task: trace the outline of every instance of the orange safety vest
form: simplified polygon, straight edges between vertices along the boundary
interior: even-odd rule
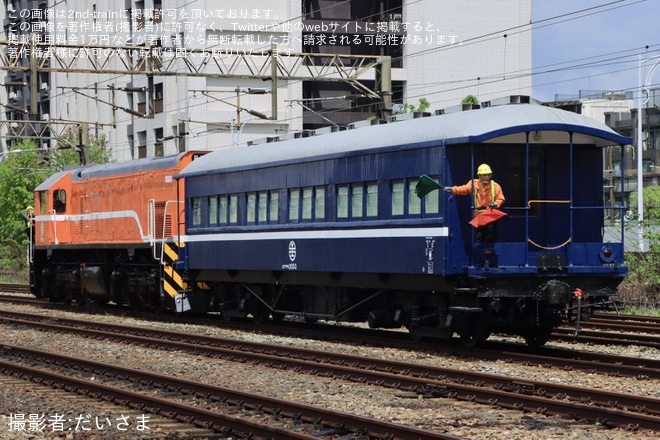
[[[501,186],[493,180],[489,181],[488,185],[484,186],[479,179],[474,179],[464,185],[458,186],[454,186],[452,189],[452,194],[457,195],[468,195],[473,194],[474,198],[475,216],[484,211],[485,211],[485,208],[478,209],[477,207],[488,206],[490,202],[495,202],[498,208],[501,207],[505,200]]]

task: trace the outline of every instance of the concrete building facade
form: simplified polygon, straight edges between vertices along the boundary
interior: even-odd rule
[[[154,0],[38,0],[5,0],[4,36],[8,41],[35,38],[42,53],[35,69],[28,57],[21,60],[22,69],[7,70],[4,83],[7,103],[2,114],[6,120],[31,120],[82,128],[84,122],[93,136],[105,136],[116,161],[173,154],[179,151],[195,149],[205,150],[244,145],[251,140],[332,126],[340,129],[348,123],[389,114],[396,104],[416,104],[424,97],[434,110],[457,104],[468,94],[485,101],[509,95],[531,95],[531,26],[531,0],[498,1],[486,8],[480,0],[450,1],[376,0],[339,1],[335,0],[212,1]],[[389,61],[392,69],[363,68],[360,56]],[[57,136],[48,131],[39,133],[41,148],[56,148]],[[333,56],[342,56],[343,70],[326,68]],[[342,75],[355,75],[357,80],[346,80]],[[276,56],[275,70],[269,63]]]

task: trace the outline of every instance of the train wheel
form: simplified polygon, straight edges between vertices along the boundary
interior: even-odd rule
[[[233,318],[233,317],[228,309],[224,308],[221,307],[221,315],[224,320],[228,322],[232,320]]]
[[[40,286],[37,286],[31,283],[30,290],[33,295],[37,298],[43,298],[45,297],[42,290]]]
[[[475,334],[471,332],[460,333],[460,340],[462,345],[467,348],[473,348],[478,346],[484,341]]]
[[[87,305],[89,301],[88,300],[88,296],[86,292],[81,292],[79,293],[74,295],[74,299],[77,306],[81,308],[85,308]],[[69,304],[73,301],[69,300]]]
[[[412,341],[417,342],[422,342],[425,338],[425,337],[424,333],[420,331],[413,328],[409,328],[409,334]]]
[[[550,338],[553,329],[551,328],[540,328],[535,331],[523,335],[526,343],[532,347],[539,347],[544,345]]]
[[[469,328],[459,333],[460,340],[462,345],[467,348],[473,348],[478,346],[482,344],[487,340],[491,333],[479,326]]]
[[[268,308],[262,304],[257,304],[251,312],[252,317],[254,322],[259,325],[262,324],[268,320],[270,313]]]

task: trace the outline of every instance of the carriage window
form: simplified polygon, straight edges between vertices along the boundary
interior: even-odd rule
[[[268,196],[268,192],[260,192],[258,195],[258,204],[257,221],[260,223],[267,223],[267,216]]]
[[[323,220],[325,217],[325,187],[319,186],[314,188],[315,193],[314,210],[314,216],[315,220]]]
[[[238,201],[238,195],[223,195],[218,198],[218,213],[219,223],[223,225],[232,224],[236,224],[238,220],[238,213],[237,209]]]
[[[217,225],[218,221],[218,201],[217,197],[214,196],[209,198],[209,225]]]
[[[348,218],[348,186],[342,186],[337,188],[337,218],[343,219]]]
[[[356,184],[352,186],[351,203],[352,210],[351,211],[351,218],[363,218],[364,191],[362,184]]]
[[[236,195],[231,195],[229,198],[229,223],[232,224],[236,224],[238,221],[238,196]]]
[[[293,189],[289,191],[289,222],[295,222],[299,221],[300,215],[300,189]]]
[[[201,198],[197,197],[192,199],[192,222],[193,226],[200,226],[201,224],[201,208],[202,202]]]
[[[313,189],[310,187],[303,189],[302,194],[302,220],[310,220],[312,217],[312,201]]]
[[[392,207],[392,216],[399,216],[404,214],[404,199],[405,201],[404,192],[404,181],[397,181],[392,183],[392,201],[391,199]]]
[[[64,213],[66,209],[66,191],[62,189],[54,190],[53,197],[53,208],[56,213]]]
[[[219,207],[218,209],[219,213],[219,218],[220,224],[227,224],[228,222],[228,196],[224,195],[219,197]]]
[[[421,199],[416,195],[415,190],[415,186],[416,182],[410,181],[408,184],[408,215],[421,215]]]
[[[432,191],[424,197],[424,214],[439,214],[439,199],[441,192],[440,190],[436,191]],[[438,183],[440,179],[432,179]]]
[[[247,214],[246,218],[248,223],[255,223],[256,219],[256,201],[257,197],[256,193],[247,193]]]
[[[376,217],[378,214],[378,183],[374,182],[367,184],[366,207],[366,213],[367,217]]]
[[[270,192],[270,208],[269,223],[278,223],[279,203],[279,194],[276,192]]]

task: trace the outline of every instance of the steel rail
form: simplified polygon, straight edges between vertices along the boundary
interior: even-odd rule
[[[318,351],[251,343],[252,347],[258,347],[259,351],[247,352],[235,347],[245,341],[218,340],[214,337],[216,346],[200,345],[201,339],[191,335],[145,329],[127,328],[133,334],[118,334],[118,326],[102,324],[112,331],[85,330],[97,337],[152,345],[156,343],[162,346],[215,357],[221,356],[232,361],[259,363],[269,366],[292,369],[310,374],[328,376],[415,392],[420,394],[451,397],[463,400],[473,400],[514,409],[533,410],[588,420],[593,423],[600,423],[627,429],[632,425],[660,431],[660,400],[651,398],[533,381],[523,381],[503,376],[354,356],[340,355]],[[28,323],[61,332],[79,332],[83,330],[69,325],[38,323]],[[156,333],[174,337],[180,341],[152,339]],[[576,399],[584,404],[574,402],[569,399]],[[2,318],[9,323],[12,318]]]

